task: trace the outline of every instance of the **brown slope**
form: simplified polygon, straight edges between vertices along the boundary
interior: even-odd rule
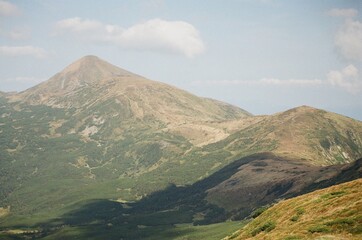
[[[313,108],[306,106],[296,108],[271,116],[270,121],[278,127],[274,130],[275,137],[280,140],[278,147],[274,152],[285,156],[300,157],[310,160],[311,164],[326,165],[335,164],[354,161],[362,156],[362,122],[337,114],[318,109]]]
[[[230,135],[229,131],[215,123],[222,121],[236,120],[252,115],[237,107],[215,100],[198,97],[185,91],[163,83],[151,80],[117,67],[95,56],[86,56],[71,64],[48,80],[36,86],[18,94],[13,95],[9,97],[11,102],[20,104],[45,105],[55,108],[61,108],[70,113],[78,122],[72,131],[76,132],[80,129],[96,129],[101,134],[102,128],[106,132],[119,132],[132,126],[135,122],[139,123],[146,122],[145,124],[160,130],[183,136],[194,144],[203,145],[221,140]],[[112,129],[106,130],[104,125],[113,122]],[[95,123],[89,124],[93,119],[97,119]],[[61,121],[66,124],[67,119]]]
[[[47,81],[16,95],[11,98],[12,101],[20,101],[36,105],[41,104],[55,107],[66,108],[89,108],[107,101],[112,101],[117,104],[125,106],[134,118],[143,118],[147,116],[154,116],[165,121],[179,120],[205,120],[212,121],[241,118],[246,116],[250,116],[250,114],[239,108],[217,101],[198,97],[189,93],[166,84],[150,80],[115,66],[102,60],[95,56],[86,56],[73,63]]]
[[[361,239],[362,235],[361,227],[362,223],[362,193],[361,189],[362,179],[352,181],[334,186],[284,201],[279,203],[267,210],[242,229],[226,239],[263,239],[267,240],[290,239]]]
[[[314,165],[329,165],[350,162],[362,157],[362,122],[341,115],[310,107],[302,106],[277,114],[266,116],[259,116],[251,118],[243,119],[239,122],[248,122],[244,125],[239,125],[240,129],[229,137],[218,143],[218,145],[231,152],[236,152],[241,150],[245,152],[252,153],[267,151],[289,159],[299,159]]]

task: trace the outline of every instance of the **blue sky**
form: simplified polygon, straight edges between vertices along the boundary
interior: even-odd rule
[[[358,1],[317,1],[233,0],[168,1],[164,0],[119,1],[64,0],[60,1],[41,0],[23,1],[10,1],[0,0],[0,91],[21,91],[49,78],[72,62],[86,55],[95,55],[118,66],[151,79],[161,81],[178,87],[200,96],[212,98],[228,102],[245,109],[254,114],[270,114],[301,105],[307,105],[335,112],[362,120],[362,3]]]

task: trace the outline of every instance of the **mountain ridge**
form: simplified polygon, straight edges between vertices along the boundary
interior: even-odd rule
[[[7,211],[7,216],[0,220],[0,227],[19,223],[32,225],[53,220],[75,208],[85,209],[83,205],[98,199],[100,203],[108,205],[147,202],[148,196],[158,196],[160,190],[167,199],[170,193],[191,204],[185,206],[176,201],[173,209],[164,209],[156,214],[175,213],[188,215],[181,222],[206,223],[215,216],[214,222],[222,221],[232,216],[247,216],[262,200],[255,205],[241,206],[235,190],[251,187],[257,199],[266,197],[268,203],[274,201],[276,197],[283,196],[279,190],[288,189],[296,178],[299,184],[305,175],[311,177],[308,183],[319,188],[313,181],[318,180],[323,172],[318,172],[322,166],[331,166],[327,172],[337,174],[339,168],[350,162],[352,166],[362,155],[362,122],[333,113],[311,107],[303,106],[272,115],[254,116],[244,110],[222,102],[199,97],[164,83],[152,81],[107,63],[93,56],[78,60],[47,81],[20,93],[0,96],[0,208]],[[226,178],[211,189],[200,189],[200,182],[222,180],[218,177]],[[248,177],[250,173],[261,176],[262,182]],[[155,206],[146,213],[152,215],[159,206]],[[256,185],[248,186],[245,179],[251,180]],[[312,176],[303,172],[314,168]],[[275,178],[278,171],[284,179]],[[273,189],[270,193],[263,191],[269,187]],[[331,177],[331,185],[337,180]],[[353,168],[354,174],[359,171]]]

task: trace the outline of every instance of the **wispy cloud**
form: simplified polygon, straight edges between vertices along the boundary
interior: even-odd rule
[[[288,79],[284,80],[275,78],[261,78],[263,79],[251,81],[253,80],[226,80],[204,81],[196,81],[192,82],[192,85],[208,85],[229,86],[244,85],[265,86],[270,86],[274,85],[279,86],[316,86],[324,84],[324,81],[323,81],[319,79]]]
[[[20,15],[21,11],[20,10],[16,5],[6,1],[0,0],[0,16],[15,16]]]
[[[340,27],[335,36],[335,44],[338,50],[342,57],[349,61],[359,64],[362,60],[362,22],[354,19],[358,14],[358,10],[350,8],[352,9],[331,9],[328,13],[329,16],[340,17],[344,17],[344,23]],[[359,70],[354,64],[350,64],[341,70],[334,70],[330,71],[327,75],[327,82],[333,86],[341,88],[353,94],[357,94],[362,92],[362,79],[359,74]]]
[[[335,8],[333,9],[329,9],[331,10],[327,11],[327,15],[335,17],[344,17],[348,18],[355,17],[358,13],[358,11],[357,10],[352,8],[344,9],[339,8]]]
[[[304,87],[331,86],[338,87],[352,94],[357,94],[362,92],[362,80],[359,74],[359,70],[355,66],[351,64],[340,71],[330,71],[327,75],[327,80],[315,79],[286,79],[284,80],[276,78],[264,78],[257,80],[223,80],[201,81],[193,81],[190,85],[197,86],[221,86],[225,87],[242,86],[255,86],[266,87],[270,86],[283,87]]]
[[[290,79],[284,80],[273,78],[264,78],[260,80],[261,85],[262,84],[271,85],[289,85],[308,86],[314,86],[323,84],[323,81],[319,79]]]
[[[335,43],[340,52],[346,59],[353,60],[362,60],[362,22],[356,20],[348,19],[347,19],[337,33],[335,37]]]
[[[359,70],[353,65],[351,64],[339,71],[337,70],[330,71],[327,76],[327,78],[329,82],[332,86],[340,87],[344,89],[353,94],[358,94],[356,93],[362,92],[362,79],[359,74]]]
[[[30,29],[28,28],[16,28],[18,29],[13,29],[9,31],[4,30],[0,29],[0,36],[2,36],[8,38],[12,40],[20,40],[29,39],[31,34],[30,33]]]
[[[102,32],[107,29],[106,28],[101,22],[95,20],[83,19],[77,17],[73,18],[70,18],[59,21],[56,24],[56,30],[58,34],[66,33],[67,32],[80,33],[89,32],[91,33],[97,31]]]
[[[20,56],[32,56],[36,58],[44,58],[48,55],[47,51],[42,48],[31,46],[0,46],[0,55],[15,57]]]
[[[21,40],[29,38],[30,34],[30,32],[29,28],[17,28],[9,30],[9,27],[6,27],[6,24],[5,27],[1,26],[0,31],[0,36],[8,38],[12,40]],[[0,0],[0,18],[4,17],[4,18],[21,15],[21,13],[20,9],[14,4],[6,1]]]
[[[327,12],[328,15],[334,17],[344,17],[344,22],[341,26],[337,32],[335,36],[335,44],[338,50],[342,56],[348,60],[362,60],[362,22],[354,19],[358,14],[358,10],[352,8],[344,9],[334,8]]]
[[[152,19],[142,23],[137,24],[127,28],[116,25],[107,25],[95,20],[83,19],[76,17],[62,20],[57,22],[55,32],[56,35],[63,35],[70,34],[84,41],[88,41],[96,43],[104,43],[113,44],[122,48],[131,49],[162,52],[183,54],[188,57],[193,57],[201,53],[205,50],[205,46],[201,38],[199,33],[195,27],[189,23],[182,21],[168,21],[160,19]]]

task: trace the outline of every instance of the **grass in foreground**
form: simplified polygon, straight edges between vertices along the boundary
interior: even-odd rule
[[[277,204],[264,212],[243,228],[225,239],[233,239],[237,240],[244,239],[281,239],[286,240],[309,239],[362,239],[362,179],[357,180],[341,184],[284,201]]]

